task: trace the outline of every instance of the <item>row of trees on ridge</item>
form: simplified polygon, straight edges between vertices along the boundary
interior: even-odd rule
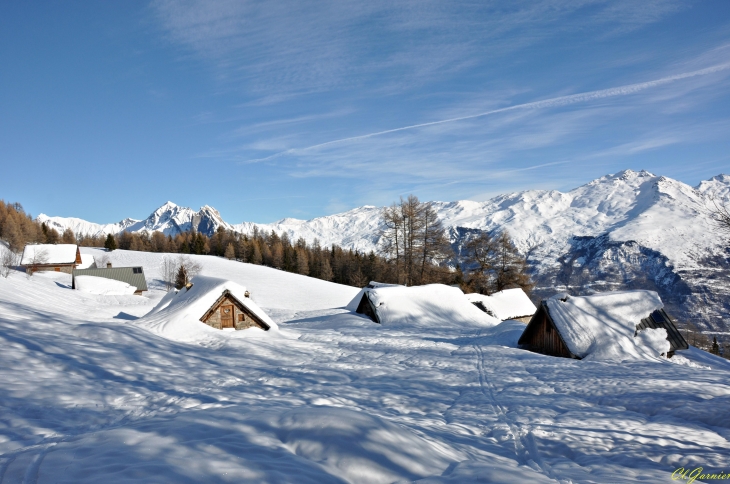
[[[458,261],[443,227],[432,206],[411,195],[382,210],[383,228],[379,234],[382,248],[378,253],[346,249],[337,245],[323,246],[316,239],[310,244],[302,238],[293,241],[287,233],[265,233],[255,228],[251,234],[241,234],[220,228],[212,236],[192,231],[167,236],[160,232],[109,234],[105,236],[77,236],[69,229],[61,233],[26,214],[20,204],[11,204],[0,201],[0,236],[16,254],[28,243],[75,243],[84,246],[165,253],[213,255],[249,263],[262,265],[338,283],[361,287],[371,280],[408,285],[434,283],[457,284],[467,291],[489,293],[511,287],[532,288],[527,264],[505,231],[494,236],[484,232],[468,241],[465,257]]]

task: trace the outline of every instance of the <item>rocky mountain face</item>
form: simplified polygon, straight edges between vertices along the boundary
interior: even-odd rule
[[[605,176],[568,192],[534,190],[502,195],[486,201],[431,202],[448,231],[457,255],[468,238],[481,231],[497,232],[507,230],[520,250],[528,256],[536,280],[535,299],[561,292],[583,294],[598,291],[644,288],[658,291],[670,311],[681,322],[692,322],[705,329],[730,332],[730,247],[709,216],[711,198],[730,203],[730,176],[720,175],[692,187],[678,181],[646,172],[627,171]],[[99,225],[76,219],[40,216],[40,220],[61,231],[68,227],[80,234],[118,233],[122,231],[157,231],[174,234],[191,229],[210,235],[220,227],[249,234],[255,226],[264,231],[286,232],[293,240],[302,237],[310,243],[317,239],[323,245],[335,244],[367,252],[378,249],[381,207],[365,206],[344,213],[308,220],[286,219],[270,224],[245,223],[234,225],[226,223],[215,209],[206,206],[197,212],[168,202],[142,221],[128,219],[114,224]]]
[[[41,214],[37,219],[60,232],[70,228],[78,235],[91,236],[105,235],[109,233],[116,234],[126,231],[131,232],[145,232],[150,233],[156,231],[162,232],[166,235],[175,235],[192,230],[208,235],[213,235],[220,226],[228,230],[234,230],[233,226],[224,221],[217,210],[206,205],[197,212],[187,207],[181,207],[168,201],[143,220],[137,220],[128,218],[116,223],[108,224],[96,224],[75,218],[51,217]]]

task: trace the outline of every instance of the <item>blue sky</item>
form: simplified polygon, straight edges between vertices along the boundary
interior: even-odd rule
[[[159,1],[145,2],[1,2],[0,13],[0,199],[21,202],[30,213],[80,217],[95,222],[114,222],[126,217],[143,218],[167,200],[196,209],[205,204],[216,207],[228,222],[269,222],[285,217],[311,218],[365,205],[386,205],[411,192],[423,200],[485,200],[499,193],[530,189],[570,189],[610,172],[644,169],[692,184],[730,170],[730,4],[726,1],[532,1],[528,2],[386,1]]]

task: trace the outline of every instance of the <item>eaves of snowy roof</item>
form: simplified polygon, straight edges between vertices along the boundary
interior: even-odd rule
[[[466,294],[466,298],[473,303],[480,303],[486,310],[490,314],[501,320],[506,320],[531,316],[536,312],[537,308],[521,288],[515,288],[501,291],[488,296],[474,293]]]
[[[30,244],[25,246],[21,260],[21,265],[26,265],[37,264],[41,265],[54,264],[75,264],[78,248],[77,244]]]
[[[362,300],[364,294],[371,289],[383,287],[405,287],[397,284],[382,283],[374,281],[370,281],[366,286],[361,289],[358,293],[345,307],[348,311],[356,312]]]

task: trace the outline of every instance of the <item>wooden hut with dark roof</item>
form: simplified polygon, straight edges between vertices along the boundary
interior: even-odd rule
[[[666,355],[669,359],[678,351],[688,349],[688,345],[671,318],[662,306],[657,294],[652,291],[630,291],[619,293],[611,293],[582,297],[555,297],[542,301],[518,341],[522,348],[548,355],[568,358],[581,359],[586,356],[592,344],[603,339],[635,336],[641,331],[647,329],[665,329],[670,348]],[[632,302],[637,306],[635,313],[645,315],[638,323],[628,321],[624,314],[618,316],[614,313],[619,311]],[[637,321],[640,317],[632,320]]]

